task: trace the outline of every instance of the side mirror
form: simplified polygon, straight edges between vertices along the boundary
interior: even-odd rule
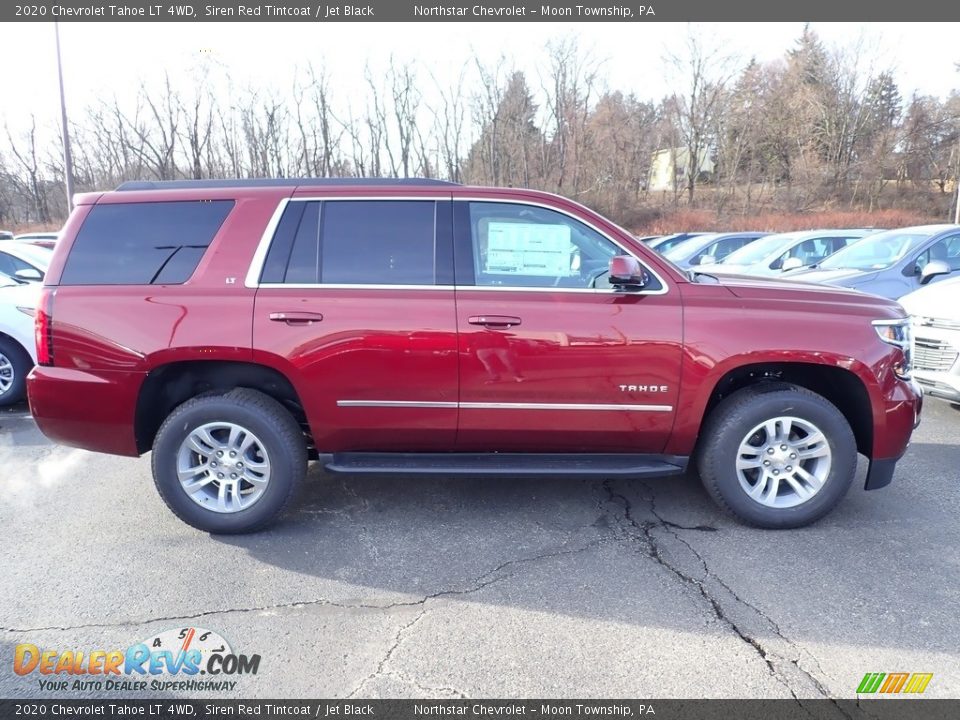
[[[952,271],[949,265],[945,262],[941,260],[930,260],[923,268],[920,273],[920,285],[927,285],[934,277],[951,273]]]
[[[783,263],[780,270],[784,272],[797,269],[804,267],[803,262],[800,258],[796,257],[791,257],[786,259]]]
[[[34,268],[27,268],[16,271],[15,277],[21,280],[28,281],[39,281],[43,280],[43,274],[38,270]]]
[[[638,260],[631,256],[621,255],[612,257],[609,262],[609,280],[611,285],[624,287],[641,288],[646,284],[646,277],[642,267]]]
[[[707,265],[716,264],[717,260],[715,256],[709,255],[705,255],[700,258],[698,264],[701,265]]]

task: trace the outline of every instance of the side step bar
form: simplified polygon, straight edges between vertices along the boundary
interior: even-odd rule
[[[326,470],[332,473],[414,475],[504,476],[515,477],[530,476],[599,477],[645,477],[684,474],[689,458],[684,456],[641,454],[550,454],[506,453],[394,453],[346,452],[322,455],[320,459]]]

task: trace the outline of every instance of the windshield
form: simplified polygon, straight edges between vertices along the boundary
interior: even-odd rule
[[[679,245],[694,237],[698,237],[699,234],[680,233],[660,238],[651,242],[650,246],[662,254],[674,247]]]
[[[852,244],[828,257],[819,264],[819,268],[826,269],[878,270],[889,267],[897,262],[909,252],[931,237],[935,233],[919,231],[912,232],[888,231],[871,236]]]
[[[799,236],[792,234],[777,234],[768,236],[750,243],[733,252],[723,260],[721,264],[742,265],[750,265],[761,261],[781,248],[788,240],[792,240]]]
[[[703,247],[705,247],[713,241],[714,235],[708,235],[706,236],[697,236],[687,239],[672,246],[665,251],[661,248],[656,249],[667,258],[675,262],[683,260]]]
[[[52,250],[37,246],[26,244],[19,244],[11,248],[11,254],[21,259],[38,268],[45,270],[48,268],[52,257]]]

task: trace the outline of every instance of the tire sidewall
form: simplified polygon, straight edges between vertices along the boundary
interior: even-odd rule
[[[857,464],[857,453],[854,435],[842,414],[827,401],[797,393],[762,393],[756,395],[752,402],[738,409],[732,418],[717,430],[718,436],[710,458],[704,458],[704,462],[712,464],[709,473],[723,500],[735,514],[754,524],[774,528],[791,528],[811,523],[828,513],[843,497],[849,488]],[[832,455],[830,472],[821,489],[808,501],[790,508],[771,508],[751,499],[741,487],[735,465],[740,446],[749,430],[769,419],[779,416],[797,417],[815,425],[825,436]]]
[[[163,498],[177,516],[197,529],[225,534],[246,532],[269,522],[285,505],[292,491],[295,459],[286,450],[284,439],[270,419],[253,409],[221,397],[209,397],[203,402],[175,414],[158,433],[153,449],[152,461],[156,485]],[[182,486],[177,475],[177,457],[182,443],[193,430],[202,425],[213,422],[233,422],[253,432],[263,442],[271,464],[271,477],[263,495],[250,507],[234,513],[221,513],[205,509],[191,499]]]
[[[0,408],[12,405],[24,399],[26,395],[26,377],[33,364],[29,354],[16,343],[5,338],[0,338],[0,355],[5,356],[12,366],[14,375],[13,382],[8,390],[0,395]]]

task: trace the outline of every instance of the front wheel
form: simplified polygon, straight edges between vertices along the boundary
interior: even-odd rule
[[[856,442],[848,422],[836,407],[820,395],[796,386],[778,384],[747,388],[732,395],[717,406],[705,424],[698,460],[699,473],[707,490],[716,502],[747,523],[766,528],[793,528],[813,523],[831,511],[847,492],[855,474],[857,457]]]
[[[306,442],[298,423],[282,405],[264,394],[248,389],[235,389],[225,394],[202,396],[187,401],[174,410],[157,433],[153,447],[152,466],[156,487],[169,508],[182,520],[195,528],[217,534],[247,533],[263,528],[279,516],[293,498],[305,475],[307,462]]]

